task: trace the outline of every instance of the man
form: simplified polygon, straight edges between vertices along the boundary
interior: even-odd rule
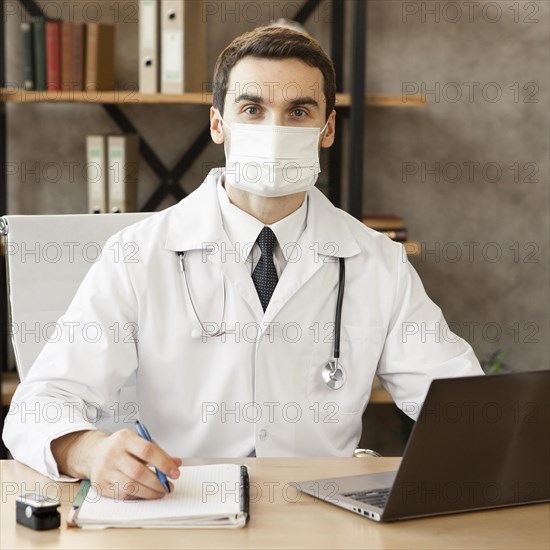
[[[317,43],[306,34],[282,28],[261,28],[237,38],[219,57],[215,70],[211,138],[226,149],[226,170],[214,169],[197,191],[176,205],[112,236],[80,287],[61,324],[69,327],[58,342],[48,342],[13,400],[21,406],[40,410],[54,402],[61,412],[55,423],[40,417],[35,423],[16,414],[8,416],[3,438],[15,458],[54,478],[90,478],[108,494],[115,485],[121,497],[159,498],[166,492],[147,464],[176,479],[182,456],[267,456],[320,455],[351,456],[359,440],[373,378],[377,373],[397,403],[415,417],[433,378],[483,374],[470,345],[448,331],[440,309],[430,301],[401,247],[334,207],[314,186],[319,171],[318,150],[331,146],[335,138],[335,83],[333,65]],[[136,373],[139,417],[149,428],[156,443],[141,440],[131,428],[109,434],[100,430],[87,411],[92,404],[100,414],[115,410],[118,389]],[[102,328],[100,341],[88,342],[78,329],[91,321]],[[134,261],[117,261],[110,250],[125,250],[130,242],[138,252]],[[335,319],[338,296],[343,284],[340,320]],[[339,369],[331,362],[340,347]]]

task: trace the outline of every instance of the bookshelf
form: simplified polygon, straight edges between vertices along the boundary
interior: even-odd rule
[[[337,90],[343,90],[345,10],[351,8],[351,92],[337,94],[336,108],[349,123],[349,142],[345,160],[342,141],[338,139],[328,151],[329,161],[328,178],[330,182],[329,199],[337,206],[341,206],[341,169],[345,161],[349,165],[347,186],[348,192],[347,210],[360,220],[362,216],[364,122],[365,108],[421,108],[425,102],[420,96],[409,97],[404,101],[401,95],[379,94],[366,94],[366,27],[368,0],[303,0],[294,18],[298,23],[304,23],[322,3],[331,3],[331,56],[335,65]],[[208,94],[198,93],[175,95],[154,94],[146,95],[134,90],[117,90],[109,92],[90,93],[86,92],[28,91],[6,87],[5,61],[6,57],[6,17],[1,17],[0,27],[0,215],[7,213],[7,139],[6,120],[8,103],[94,103],[101,107],[123,133],[134,133],[140,135],[140,155],[149,166],[158,179],[158,186],[142,207],[142,211],[153,211],[167,195],[172,195],[178,201],[185,197],[187,192],[178,184],[194,160],[211,141],[208,127],[198,134],[193,142],[171,168],[164,165],[152,147],[144,138],[119,106],[127,104],[186,104],[202,106],[212,105]],[[0,313],[3,327],[7,327],[8,311],[6,288],[5,262],[3,256],[0,265]],[[0,375],[0,388],[2,395],[2,418],[16,384],[13,373],[7,373],[11,378],[3,385]],[[6,371],[8,356],[7,331],[2,330],[0,334],[0,371]],[[30,16],[45,15],[36,0],[18,0]],[[408,254],[415,254],[419,250],[416,242],[403,243]],[[5,455],[5,451],[0,444],[0,457]]]

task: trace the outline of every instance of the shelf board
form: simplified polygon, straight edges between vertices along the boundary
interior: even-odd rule
[[[383,388],[373,389],[369,400],[369,404],[395,404],[393,399],[387,390]]]
[[[407,255],[411,256],[415,256],[420,255],[421,248],[420,247],[420,243],[413,241],[407,241],[402,243],[404,247],[407,254]]]
[[[123,104],[190,104],[212,106],[212,94],[199,92],[174,95],[164,94],[142,94],[136,91],[129,91],[121,90],[98,92],[68,91],[26,91],[21,89],[7,88],[0,88],[0,102],[24,103],[47,102],[90,103]],[[366,94],[366,105],[373,107],[415,107],[422,106],[427,102],[420,96],[411,96],[404,99],[401,95],[373,94]],[[336,101],[337,107],[349,107],[351,103],[351,94],[337,94]]]
[[[396,94],[370,94],[370,93],[365,96],[367,106],[372,107],[423,107],[426,103],[426,99],[419,95],[409,96],[404,99],[402,95]],[[342,93],[336,95],[336,105],[345,107],[351,105],[351,95]]]
[[[208,100],[209,95],[200,93],[188,93],[179,95],[157,94],[141,94],[135,91],[125,91],[121,90],[97,92],[69,91],[27,91],[19,89],[11,89],[1,88],[0,93],[0,101],[5,102],[24,103],[47,102],[92,103],[120,104],[145,103],[153,104],[160,103],[176,103],[206,105],[212,105]]]

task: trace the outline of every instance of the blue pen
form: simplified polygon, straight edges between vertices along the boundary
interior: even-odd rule
[[[135,425],[137,431],[140,437],[152,443],[152,439],[147,429],[144,424],[136,420]],[[167,477],[163,472],[155,468],[156,475],[168,493],[171,492]]]

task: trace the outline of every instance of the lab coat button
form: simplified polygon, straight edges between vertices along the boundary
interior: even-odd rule
[[[264,429],[260,429],[258,433],[258,439],[262,441],[266,439],[267,437],[267,431]]]

